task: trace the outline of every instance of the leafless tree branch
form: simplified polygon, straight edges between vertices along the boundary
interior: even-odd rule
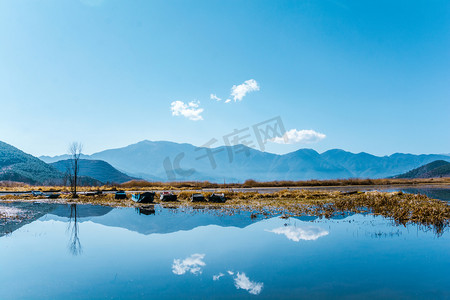
[[[71,187],[72,197],[76,198],[77,196],[77,190],[79,174],[79,161],[81,156],[82,148],[83,148],[82,144],[78,142],[75,142],[70,145],[68,152],[71,158],[70,157],[70,162],[68,168],[68,179]]]

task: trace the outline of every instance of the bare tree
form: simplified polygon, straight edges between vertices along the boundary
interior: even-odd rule
[[[69,155],[71,156],[70,161],[68,168],[68,176],[69,182],[71,187],[72,197],[77,198],[77,187],[79,183],[78,181],[79,173],[79,161],[81,156],[82,148],[83,148],[81,143],[75,142],[70,145],[69,150]]]

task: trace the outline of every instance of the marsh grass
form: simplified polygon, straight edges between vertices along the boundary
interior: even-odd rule
[[[424,195],[406,194],[399,192],[381,192],[373,191],[369,192],[345,193],[334,191],[288,190],[283,190],[270,193],[259,193],[255,191],[245,192],[234,192],[225,190],[218,192],[223,192],[227,199],[227,203],[191,202],[191,195],[199,192],[195,191],[182,191],[177,193],[178,201],[160,203],[158,193],[154,201],[167,208],[187,208],[217,210],[231,214],[241,211],[246,211],[262,215],[266,217],[280,215],[287,217],[292,216],[315,216],[329,218],[336,216],[357,213],[379,215],[391,219],[398,225],[417,224],[432,229],[437,233],[441,233],[449,226],[450,216],[450,207],[448,203],[443,201],[432,199]],[[58,199],[51,199],[10,195],[4,196],[0,199],[12,201],[38,201],[56,203],[104,205],[118,207],[141,207],[146,206],[134,202],[130,199],[118,200],[114,198],[114,193],[95,195],[80,195],[77,199],[72,199],[70,194],[64,194]],[[206,198],[212,193],[202,193]]]
[[[248,180],[243,183],[230,183],[224,184],[212,183],[208,181],[161,182],[152,182],[140,180],[135,180],[117,185],[91,186],[80,186],[76,189],[80,192],[107,191],[115,191],[119,190],[132,191],[145,191],[152,190],[156,191],[167,190],[179,190],[183,191],[209,189],[242,189],[261,188],[318,187],[335,187],[358,186],[418,185],[422,184],[445,185],[450,184],[450,178],[411,179],[359,179],[354,179],[319,180],[297,181],[276,181],[260,182],[253,180]],[[37,190],[44,192],[70,192],[70,187],[64,186],[34,186],[22,183],[4,181],[0,181],[0,192],[23,192]]]
[[[29,185],[25,183],[10,181],[0,181],[0,188],[18,188],[29,187]]]
[[[450,184],[450,178],[409,179],[366,179],[352,178],[350,179],[322,180],[292,181],[271,181],[261,182],[249,179],[242,183],[228,183],[226,184],[212,183],[208,181],[201,181],[165,182],[151,182],[140,180],[134,180],[120,185],[120,188],[125,189],[191,189],[244,188],[296,187],[316,187],[339,186],[385,185],[423,184]]]

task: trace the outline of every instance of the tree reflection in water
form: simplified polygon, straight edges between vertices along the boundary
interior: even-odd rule
[[[75,204],[71,204],[70,207],[70,214],[68,226],[68,231],[70,235],[70,239],[68,247],[73,256],[80,255],[82,252],[82,248],[79,237],[78,215],[77,210],[77,205]]]

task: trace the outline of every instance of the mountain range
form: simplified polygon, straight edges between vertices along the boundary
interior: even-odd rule
[[[224,182],[242,182],[249,178],[261,181],[282,180],[292,180],[362,178],[384,178],[398,175],[436,160],[450,161],[450,156],[438,154],[418,155],[397,153],[387,156],[377,156],[362,152],[357,154],[338,149],[334,149],[321,153],[311,149],[302,149],[283,155],[264,152],[241,145],[212,148],[197,147],[191,144],[162,141],[150,141],[147,140],[121,148],[107,150],[88,155],[83,155],[82,159],[102,160],[129,176],[154,181],[179,181],[177,180]],[[53,157],[43,156],[42,160],[49,163],[67,159],[67,155]]]
[[[393,177],[438,160],[445,162],[450,162],[450,156],[441,154],[418,155],[397,153],[389,156],[376,156],[366,153],[353,153],[338,149],[319,153],[311,149],[301,149],[284,155],[262,152],[242,145],[212,148],[197,147],[190,144],[181,144],[163,141],[143,141],[122,148],[105,150],[91,155],[82,155],[80,166],[81,183],[95,185],[111,182],[120,183],[139,178],[154,181],[182,181],[241,182],[250,179],[262,181],[360,178],[380,178]],[[53,157],[44,156],[39,159],[5,143],[0,142],[0,181],[15,181],[33,184],[60,184],[64,182],[64,174],[67,169],[69,155],[64,155]],[[430,172],[430,167],[426,167],[427,176],[438,177],[443,174]],[[404,176],[423,176],[414,172]],[[446,168],[442,163],[438,167]]]

